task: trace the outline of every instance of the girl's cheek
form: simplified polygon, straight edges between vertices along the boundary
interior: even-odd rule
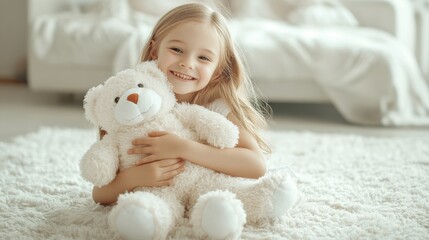
[[[210,67],[206,67],[205,71],[208,75],[212,76],[214,73],[216,68],[212,66],[208,66]]]
[[[171,53],[167,53],[164,58],[164,59],[167,64],[171,64],[175,62],[177,58],[177,56]]]

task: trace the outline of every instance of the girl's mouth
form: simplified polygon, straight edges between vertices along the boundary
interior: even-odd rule
[[[173,71],[170,70],[170,73],[177,78],[182,79],[180,80],[192,81],[190,80],[195,80],[197,79],[193,77],[185,74]]]

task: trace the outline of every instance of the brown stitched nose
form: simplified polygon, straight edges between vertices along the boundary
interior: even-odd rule
[[[135,104],[137,104],[139,96],[138,94],[130,94],[127,98],[127,100],[134,103]]]

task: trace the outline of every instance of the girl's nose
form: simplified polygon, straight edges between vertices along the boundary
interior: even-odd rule
[[[193,68],[193,64],[191,60],[184,60],[180,62],[179,65],[180,67],[192,69]]]

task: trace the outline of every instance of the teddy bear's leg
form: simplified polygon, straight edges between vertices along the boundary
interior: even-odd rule
[[[277,172],[275,173],[268,173],[263,177],[254,182],[249,181],[245,184],[241,185],[241,187],[234,188],[234,192],[236,192],[237,196],[243,203],[247,216],[248,223],[253,223],[261,219],[263,219],[283,216],[297,201],[298,197],[298,192],[296,184],[288,173],[283,173]]]
[[[221,239],[237,239],[240,237],[243,227],[246,222],[246,215],[243,208],[242,202],[236,198],[234,194],[228,191],[212,191],[200,196],[197,201],[191,212],[190,221],[193,226],[194,231],[200,238]]]
[[[290,176],[291,175],[286,175],[279,178],[283,179],[280,183],[274,190],[272,200],[272,207],[271,211],[269,211],[267,215],[270,217],[280,217],[286,213],[290,209],[295,205],[298,199],[298,191],[295,180],[294,182]]]
[[[172,228],[178,214],[172,212],[183,211],[177,209],[179,204],[178,202],[173,203],[167,202],[162,198],[147,192],[134,192],[120,195],[117,204],[110,213],[109,218],[109,224],[123,239],[165,239]]]

